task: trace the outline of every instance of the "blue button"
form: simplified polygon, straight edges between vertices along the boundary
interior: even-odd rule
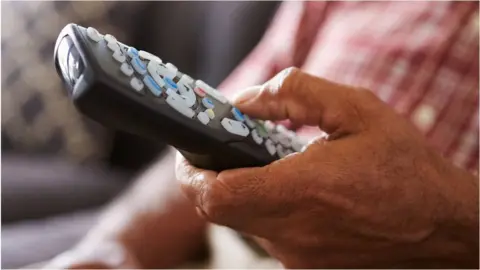
[[[137,57],[136,57],[132,59],[131,63],[136,72],[142,75],[146,73],[146,65]]]
[[[177,85],[174,81],[169,78],[165,77],[164,80],[167,85],[167,88],[177,89]]]
[[[151,76],[148,75],[144,77],[144,83],[147,87],[152,93],[153,95],[157,96],[157,97],[161,95],[162,91],[161,87],[157,84]]]
[[[208,98],[206,97],[202,99],[202,104],[208,109],[213,109],[214,107],[214,103]]]
[[[232,112],[233,116],[237,119],[235,120],[242,121],[242,123],[245,119],[244,115],[236,108],[234,108],[236,107],[232,108]]]
[[[138,50],[132,47],[129,47],[128,51],[127,52],[128,55],[132,58],[138,57],[139,55]]]

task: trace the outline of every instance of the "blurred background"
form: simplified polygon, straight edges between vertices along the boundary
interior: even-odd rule
[[[93,224],[98,213],[103,207],[128,186],[131,180],[155,159],[161,157],[164,145],[155,144],[133,136],[105,129],[79,115],[67,98],[54,68],[53,58],[54,43],[60,30],[70,22],[97,28],[101,33],[110,33],[122,42],[153,53],[195,78],[199,78],[214,86],[219,84],[259,41],[279,3],[273,2],[126,2],[100,1],[90,2],[39,1],[31,2],[1,1],[2,105],[2,255],[2,268],[15,268],[46,260],[72,246]]]

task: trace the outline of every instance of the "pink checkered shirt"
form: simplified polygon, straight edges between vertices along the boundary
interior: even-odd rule
[[[479,78],[479,49],[478,2],[401,2],[395,1],[373,2],[306,2],[290,1],[282,4],[263,39],[245,60],[219,87],[229,96],[236,90],[252,85],[261,84],[286,67],[295,66],[309,73],[341,83],[360,86],[370,89],[398,112],[408,118],[425,134],[432,146],[459,167],[478,172],[479,140],[478,88]],[[311,135],[318,129],[300,128],[299,133]]]

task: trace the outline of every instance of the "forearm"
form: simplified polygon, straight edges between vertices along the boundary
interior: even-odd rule
[[[170,150],[163,158],[143,174],[139,178],[130,189],[107,209],[97,225],[91,231],[82,243],[87,245],[99,241],[106,241],[110,240],[119,241],[131,251],[142,266],[155,268],[174,267],[188,258],[193,256],[203,248],[205,222],[198,217],[192,204],[186,200],[175,180],[174,171],[174,153]]]

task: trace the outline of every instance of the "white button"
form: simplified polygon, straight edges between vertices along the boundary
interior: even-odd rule
[[[175,73],[178,72],[178,68],[172,64],[171,63],[167,63],[165,66],[169,69],[173,71],[175,71]]]
[[[293,138],[295,139],[292,139],[291,147],[292,147],[294,151],[299,152],[301,152],[303,147],[305,146],[299,141],[300,140]]]
[[[197,117],[201,123],[202,123],[206,125],[209,123],[210,119],[208,115],[204,112],[199,112],[197,116]]]
[[[142,90],[144,86],[143,82],[138,79],[138,78],[135,77],[131,79],[130,84],[132,87],[133,88],[138,92]]]
[[[127,63],[123,63],[120,68],[123,74],[124,73],[127,77],[131,76],[134,72],[133,68]]]
[[[260,136],[257,131],[258,130],[253,130],[252,133],[252,137],[254,141],[258,144],[262,144],[263,140],[262,136],[261,138]]]
[[[125,62],[126,58],[126,56],[122,53],[120,49],[119,49],[115,51],[112,56],[113,56],[113,58],[117,61],[121,63]]]
[[[168,104],[177,111],[189,118],[193,118],[195,114],[195,112],[191,109],[186,106],[185,103],[181,97],[170,89],[168,89],[167,92],[168,96],[166,99],[167,104]]]
[[[255,124],[247,115],[244,115],[245,121],[248,127],[249,126],[251,128],[255,128],[256,125]]]
[[[162,60],[158,57],[152,54],[142,50],[141,49],[138,53],[139,57],[145,60],[155,61],[161,63],[162,63]]]
[[[277,147],[277,152],[280,157],[281,158],[285,157],[287,155],[285,150],[284,149],[282,145],[278,144]]]
[[[276,133],[277,138],[278,138],[279,143],[286,147],[290,147],[291,145],[290,140],[285,134],[281,133]]]
[[[169,69],[166,65],[162,64],[159,64],[157,68],[157,73],[162,76],[165,77],[172,79],[176,76],[177,71],[175,70]]]
[[[109,42],[108,41],[107,46],[110,50],[116,52],[114,51],[120,50],[120,49],[119,45],[115,42]]]
[[[185,99],[185,101],[188,107],[191,107],[195,105],[196,103],[196,96],[194,91],[188,84],[188,76],[185,75],[181,77],[177,84],[180,93]]]
[[[108,42],[112,42],[116,43],[117,41],[117,40],[114,36],[110,34],[106,34],[104,37],[104,39]]]
[[[221,93],[201,80],[197,80],[196,83],[197,87],[198,86],[208,94],[220,102],[224,104],[226,104],[228,101]]]
[[[95,28],[89,27],[87,29],[87,35],[91,40],[95,42],[99,42],[102,38],[102,36]]]
[[[223,118],[221,122],[222,126],[229,132],[233,134],[245,137],[248,136],[249,132],[249,131],[248,127],[241,122],[227,118]]]
[[[156,83],[161,87],[165,87],[165,83],[163,79],[158,75],[157,70],[157,69],[159,65],[154,61],[149,61],[148,65],[147,63],[147,68],[148,72]]]
[[[276,148],[274,144],[271,140],[267,139],[266,143],[265,144],[267,151],[272,155],[274,155],[276,152]]]
[[[214,111],[212,109],[208,109],[206,110],[205,111],[205,112],[208,116],[210,119],[214,119],[215,115]]]
[[[180,81],[184,81],[186,83],[190,86],[194,86],[194,80],[189,76],[185,74],[184,74],[180,80]]]
[[[275,124],[272,122],[267,120],[267,121],[264,122],[264,125],[267,131],[270,133],[275,129]]]

